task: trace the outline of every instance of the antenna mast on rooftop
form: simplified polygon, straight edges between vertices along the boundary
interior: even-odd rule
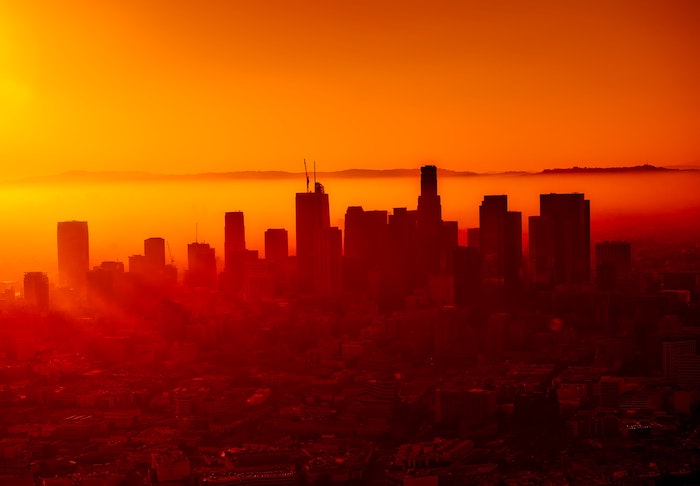
[[[305,158],[304,160],[304,164],[306,179],[306,188],[307,194],[309,191],[309,177],[306,162]]]

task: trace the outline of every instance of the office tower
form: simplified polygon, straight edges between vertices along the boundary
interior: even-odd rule
[[[438,194],[437,179],[437,170],[436,166],[423,166],[421,169],[421,175],[420,186],[421,190],[418,201],[419,224],[424,226],[435,225],[442,220],[441,209],[441,200]]]
[[[276,295],[281,295],[289,288],[289,262],[288,239],[288,233],[286,229],[280,228],[278,229],[267,229],[264,236],[265,252],[265,260],[268,264],[273,277],[273,283]]]
[[[144,240],[144,251],[145,263],[149,271],[162,272],[166,264],[165,247],[165,239],[158,237],[152,237]]]
[[[282,228],[276,229],[271,228],[266,230],[264,235],[265,253],[265,259],[273,263],[285,263],[288,257],[288,234],[287,230]]]
[[[227,272],[239,270],[236,267],[239,262],[238,256],[246,249],[245,238],[244,213],[239,211],[225,213],[224,244],[224,257],[225,261],[224,266]]]
[[[540,286],[548,287],[552,285],[554,270],[554,239],[552,229],[552,223],[550,219],[546,217],[536,216],[529,216],[529,247],[530,277],[533,283]]]
[[[628,284],[631,276],[631,247],[630,243],[622,241],[605,241],[596,243],[595,248],[596,282],[598,289],[602,291],[610,291],[619,290],[627,284]]]
[[[322,184],[315,183],[314,192],[296,193],[296,248],[300,291],[307,294],[318,295],[326,295],[337,294],[340,290],[340,283],[342,252],[342,232],[337,228],[330,227],[329,199]]]
[[[662,365],[664,377],[675,381],[678,377],[679,363],[681,356],[696,354],[696,340],[680,340],[678,341],[666,341],[662,343]]]
[[[584,198],[584,194],[541,194],[540,199],[540,216],[530,218],[530,258],[536,282],[552,287],[560,285],[582,285],[590,282],[591,262],[590,239],[590,202]]]
[[[125,295],[125,272],[124,263],[117,261],[103,261],[100,265],[95,267],[87,273],[87,287],[89,300],[93,302],[102,301],[107,301],[112,302],[117,301]]]
[[[516,286],[521,282],[523,255],[522,254],[522,213],[515,211],[508,211],[505,216],[504,245],[504,279],[505,285],[511,287]]]
[[[146,275],[148,271],[148,266],[145,255],[136,254],[138,255],[130,255],[128,258],[128,272],[132,274]]]
[[[483,276],[486,281],[500,285],[505,284],[512,286],[519,282],[522,253],[522,242],[521,213],[507,210],[507,195],[487,195],[480,206],[479,211],[480,222],[479,233],[479,247],[483,260]]]
[[[416,260],[419,284],[423,284],[427,281],[428,275],[436,273],[441,269],[441,261],[443,249],[442,230],[441,202],[437,187],[437,168],[433,166],[422,166],[421,171],[421,179],[420,184],[421,192],[418,199],[417,218],[417,249]]]
[[[387,273],[387,281],[386,285],[387,295],[387,306],[395,308],[402,306],[404,298],[412,292],[416,286],[418,278],[418,268],[416,256],[418,252],[417,210],[407,210],[407,208],[394,208],[392,213],[389,217],[388,229],[389,237],[389,250],[386,263]]]
[[[28,272],[24,274],[24,298],[26,303],[31,306],[43,310],[48,310],[49,306],[49,281],[46,273],[38,272]]]
[[[320,252],[319,264],[316,266],[315,285],[317,294],[323,296],[336,296],[340,294],[342,290],[342,231],[337,227],[331,227],[326,229],[321,233]]]
[[[185,280],[187,284],[192,287],[203,287],[212,289],[216,287],[217,278],[215,252],[214,248],[211,248],[209,244],[196,242],[188,244],[188,269]]]
[[[58,265],[59,275],[59,282],[61,286],[68,287],[79,290],[85,289],[86,280],[86,276],[89,269],[89,248],[88,225],[86,221],[66,221],[57,223],[57,229]]]
[[[389,237],[388,212],[381,210],[365,211],[362,207],[352,206],[347,209],[345,217],[344,250],[344,276],[346,288],[350,290],[367,293],[376,296],[379,286],[384,286],[380,282],[386,272],[386,261],[389,249]]]

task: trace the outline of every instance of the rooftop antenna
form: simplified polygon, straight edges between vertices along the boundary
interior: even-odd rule
[[[314,159],[314,187],[316,186],[316,163]]]
[[[307,194],[309,191],[309,177],[306,162],[305,157],[304,160],[304,164],[306,179],[306,188]]]

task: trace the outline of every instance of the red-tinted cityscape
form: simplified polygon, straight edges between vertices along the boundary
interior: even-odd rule
[[[700,485],[700,1],[696,0],[0,0],[0,486],[663,486]]]
[[[156,236],[143,240],[143,253],[90,267],[89,221],[57,222],[58,283],[42,272],[25,272],[21,295],[9,288],[2,303],[2,371],[1,468],[3,484],[77,485],[242,485],[695,484],[698,480],[699,293],[700,273],[697,246],[676,262],[639,259],[629,241],[591,241],[591,203],[583,193],[541,194],[538,214],[526,218],[508,204],[508,195],[485,195],[478,209],[478,227],[463,229],[443,218],[436,166],[421,166],[416,208],[377,210],[348,206],[343,230],[331,225],[329,194],[315,176],[306,175],[306,191],[295,194],[295,255],[291,255],[288,229],[271,227],[264,233],[264,258],[246,244],[246,219],[243,211],[221,213],[224,236],[223,259],[210,244],[196,241],[187,245],[187,265],[181,271],[173,264],[168,241]]]

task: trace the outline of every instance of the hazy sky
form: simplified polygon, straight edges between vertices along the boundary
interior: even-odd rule
[[[700,163],[700,1],[606,1],[369,1],[110,0],[0,0],[0,161],[4,179],[72,170],[143,170],[172,173],[262,169],[302,171],[302,159],[317,160],[321,169],[416,167],[428,161],[450,169],[489,171],[580,165],[602,166],[650,163],[665,165]]]

